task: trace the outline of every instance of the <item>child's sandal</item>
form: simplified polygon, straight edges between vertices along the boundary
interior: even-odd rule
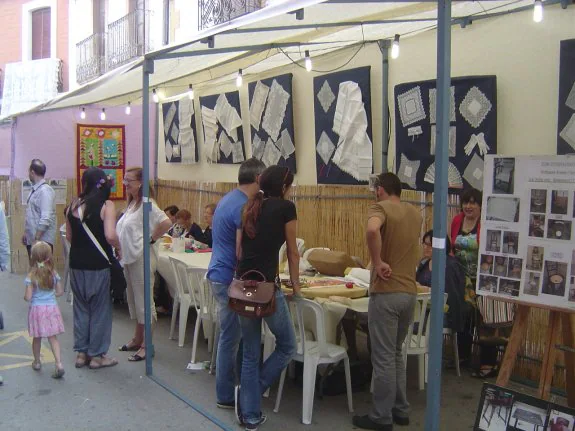
[[[63,377],[65,373],[65,372],[64,368],[60,367],[60,368],[56,366],[54,373],[52,374],[52,378],[57,379],[59,379]]]
[[[31,365],[34,371],[40,371],[42,366],[41,361],[37,360],[39,361],[34,360]]]

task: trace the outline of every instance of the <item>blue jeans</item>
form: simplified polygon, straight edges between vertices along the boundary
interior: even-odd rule
[[[228,307],[228,285],[214,282],[208,280],[210,284],[212,292],[217,302],[220,331],[216,362],[216,395],[218,403],[234,403],[234,388],[236,381],[236,372],[238,348],[241,338],[241,332],[237,314]]]
[[[274,314],[264,319],[269,328],[276,338],[276,346],[273,352],[260,368],[262,318],[253,318],[239,317],[243,339],[243,359],[242,363],[240,403],[244,423],[258,423],[261,417],[261,396],[279,377],[282,371],[289,363],[296,352],[296,342],[294,328],[286,299],[280,288],[276,292],[276,310]]]

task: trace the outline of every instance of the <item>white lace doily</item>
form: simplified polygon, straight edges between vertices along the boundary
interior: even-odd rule
[[[290,135],[287,129],[284,129],[281,133],[279,142],[282,156],[287,160],[295,151],[295,147],[292,140]]]
[[[325,80],[317,95],[318,100],[324,111],[326,113],[328,112],[336,97],[335,96],[327,80]]]
[[[567,106],[572,109],[575,110],[575,82],[565,102],[566,106]]]
[[[172,161],[173,153],[172,146],[169,141],[166,141],[165,144],[165,152],[166,162],[170,162]]]
[[[562,138],[570,145],[573,150],[575,150],[575,114],[573,114],[567,124],[560,133],[561,138]]]
[[[178,102],[178,108],[179,106],[178,113],[179,119],[180,131],[184,131],[187,129],[191,128],[192,117],[194,113],[193,101],[186,97],[181,98]]]
[[[274,79],[271,86],[268,97],[268,101],[261,126],[268,134],[274,142],[278,140],[279,135],[286,111],[286,109],[290,96],[288,92],[284,90],[282,86]]]
[[[204,144],[206,148],[206,157],[209,162],[217,162],[219,153],[218,147],[216,146],[217,132],[218,128],[217,121],[215,113],[212,109],[202,106],[201,111],[202,121],[204,133]]]
[[[464,171],[463,178],[474,188],[479,190],[483,190],[483,179],[484,161],[479,155],[475,153],[470,161]]]
[[[258,81],[255,87],[250,108],[250,122],[253,127],[259,132],[261,122],[261,118],[264,110],[270,88],[266,85],[260,81]]]
[[[182,164],[192,164],[197,163],[196,155],[195,150],[195,141],[193,145],[183,145],[181,146],[181,150]],[[193,133],[192,135],[192,142],[193,140]]]
[[[484,120],[492,108],[492,104],[480,89],[475,86],[473,86],[468,92],[460,105],[459,110],[461,114],[472,127],[478,128]]]
[[[174,122],[171,129],[171,138],[172,138],[174,142],[178,142],[179,130],[178,126]]]
[[[411,188],[416,189],[416,176],[420,166],[420,160],[410,160],[403,154],[401,154],[400,165],[398,171],[398,176],[403,183],[408,184]]]
[[[232,152],[232,144],[230,140],[224,131],[222,131],[221,133],[220,131],[219,144],[219,150],[223,153],[226,158],[229,157]]]
[[[175,105],[176,104],[172,102],[170,105],[166,114],[164,117],[164,132],[167,137],[169,134],[170,128],[172,125],[174,121],[175,116],[177,109]]]
[[[232,150],[232,160],[234,164],[243,162],[245,159],[243,150],[242,141],[238,141],[236,142],[231,144]]]
[[[322,133],[316,147],[316,150],[325,164],[328,164],[335,149],[335,146],[329,137],[324,131]]]
[[[268,167],[274,165],[278,163],[281,157],[281,153],[272,140],[269,138],[266,144],[264,152],[262,159],[263,163]]]
[[[448,157],[456,157],[456,126],[450,126],[449,133],[449,142]],[[436,141],[436,125],[431,125],[431,132],[430,140],[431,138],[430,151],[430,155],[435,155]]]
[[[460,173],[456,166],[453,163],[449,162],[448,169],[448,188],[456,188],[460,189],[463,188],[463,181]],[[435,180],[435,173],[436,165],[434,161],[428,168],[424,176],[424,181],[429,183],[434,184]]]
[[[218,121],[227,133],[231,135],[232,131],[241,126],[242,122],[241,118],[237,111],[229,102],[225,94],[220,94],[217,100],[214,110],[216,117]]]
[[[252,156],[257,159],[261,160],[264,152],[265,146],[265,142],[261,139],[257,133],[254,133],[254,135],[252,141]]]
[[[426,118],[426,114],[423,105],[420,86],[417,86],[397,96],[397,101],[400,113],[400,116],[403,126],[406,127],[416,122]]]
[[[436,88],[431,88],[433,89],[429,89],[429,105],[430,119],[430,123],[436,123],[436,96],[437,92]],[[456,122],[455,103],[455,87],[451,85],[450,90],[450,122]]]

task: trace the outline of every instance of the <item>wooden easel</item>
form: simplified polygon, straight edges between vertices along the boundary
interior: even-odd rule
[[[563,349],[565,356],[567,398],[569,407],[575,408],[575,314],[562,310],[550,309],[549,322],[538,390],[538,397],[545,400],[549,398],[557,351]],[[519,304],[516,311],[514,323],[510,337],[496,382],[498,386],[507,386],[521,345],[524,339],[532,305]],[[562,335],[562,345],[558,344],[560,331]]]

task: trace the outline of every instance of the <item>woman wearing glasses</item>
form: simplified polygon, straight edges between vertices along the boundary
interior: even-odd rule
[[[144,252],[145,240],[150,244],[150,259],[151,267],[150,274],[154,274],[157,261],[157,248],[156,241],[164,235],[173,226],[167,215],[153,201],[149,219],[151,238],[143,238],[142,169],[141,167],[127,169],[123,182],[126,187],[127,199],[127,207],[124,214],[118,222],[117,227],[122,252],[121,259],[127,284],[127,297],[131,319],[137,320],[134,336],[130,341],[118,349],[122,351],[136,351],[128,359],[133,362],[144,360],[146,355],[144,340],[144,323],[145,319],[144,292]],[[156,320],[156,311],[153,299],[152,288],[150,288],[151,294],[150,298],[151,304],[152,321]],[[153,197],[153,189],[150,187],[150,197]]]

